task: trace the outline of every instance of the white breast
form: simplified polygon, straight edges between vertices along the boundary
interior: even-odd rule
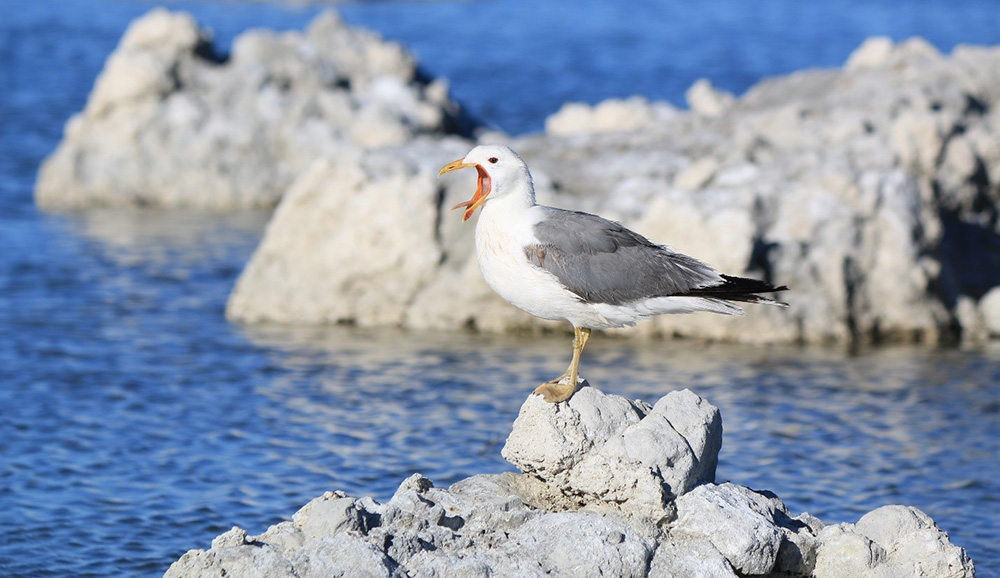
[[[482,209],[476,229],[476,243],[478,260],[483,277],[492,289],[513,305],[537,317],[555,320],[567,320],[577,326],[586,327],[607,327],[612,325],[592,306],[583,302],[575,295],[564,288],[555,276],[531,264],[527,259],[524,248],[538,242],[531,230],[542,213],[531,209],[509,210],[502,203],[494,201]]]

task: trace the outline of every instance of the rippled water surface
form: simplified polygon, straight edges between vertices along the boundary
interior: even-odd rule
[[[266,224],[267,215],[102,210],[70,215],[44,215],[35,210],[30,197],[38,162],[55,147],[66,118],[81,107],[98,71],[129,20],[153,6],[147,2],[102,0],[24,3],[0,0],[0,520],[0,576],[160,576],[172,560],[236,524],[258,533],[329,488],[386,499],[403,478],[418,470],[442,486],[476,473],[510,470],[498,453],[522,400],[535,384],[563,370],[569,353],[569,336],[506,337],[348,328],[239,327],[222,319],[224,299]],[[886,502],[912,504],[926,511],[975,559],[983,577],[1000,573],[1000,348],[969,350],[889,348],[852,355],[833,349],[710,347],[688,343],[638,343],[598,336],[583,361],[586,378],[609,392],[653,400],[673,389],[689,387],[722,408],[725,433],[718,478],[773,490],[795,511],[807,510],[829,522],[849,521]],[[994,2],[865,2],[796,3],[767,0],[756,3],[649,3],[647,8],[623,11],[610,2],[547,3],[528,14],[524,2],[347,4],[344,16],[408,43],[431,74],[449,76],[456,95],[486,122],[513,132],[533,130],[566,99],[589,100],[639,93],[681,102],[683,89],[700,76],[738,92],[762,75],[810,66],[839,64],[866,34],[924,35],[946,50],[958,42],[1000,43]],[[247,27],[301,28],[318,9],[259,3],[173,2],[215,29],[222,46]]]

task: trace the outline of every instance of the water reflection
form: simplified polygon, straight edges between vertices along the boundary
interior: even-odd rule
[[[247,242],[256,240],[262,233],[271,213],[266,210],[225,213],[191,210],[119,209],[107,208],[67,214],[63,217],[70,232],[84,239],[98,242],[107,257],[120,266],[141,265],[160,268],[169,267],[175,270],[182,270],[211,261],[221,261],[230,266],[226,257],[236,250],[242,252]]]

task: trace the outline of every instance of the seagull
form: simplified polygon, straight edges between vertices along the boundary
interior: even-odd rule
[[[441,167],[438,176],[461,169],[475,168],[478,175],[476,191],[471,199],[451,208],[464,208],[463,223],[481,208],[475,234],[478,263],[486,283],[505,300],[527,313],[544,319],[569,321],[574,329],[572,362],[563,374],[535,389],[547,402],[556,403],[569,400],[578,388],[580,357],[593,330],[629,326],[656,315],[705,311],[729,315],[745,315],[744,311],[732,302],[758,303],[788,307],[783,303],[758,295],[787,289],[759,280],[724,275],[699,260],[654,243],[623,225],[596,215],[537,204],[529,168],[516,152],[503,144],[478,145],[463,158]]]

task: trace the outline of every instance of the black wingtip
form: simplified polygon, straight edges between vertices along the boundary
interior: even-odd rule
[[[722,274],[721,276],[725,282],[719,287],[725,287],[730,290],[741,291],[748,293],[762,293],[777,292],[789,290],[787,286],[775,286],[763,280],[739,277]]]
[[[738,277],[727,275],[721,275],[724,282],[717,285],[697,289],[690,293],[715,298],[738,302],[774,305],[782,307],[788,307],[787,303],[778,301],[759,295],[761,293],[769,293],[789,290],[787,286],[775,286],[765,281],[754,279]]]

